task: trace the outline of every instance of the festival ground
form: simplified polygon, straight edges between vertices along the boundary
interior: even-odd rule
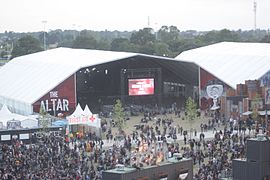
[[[173,119],[173,121],[172,126],[176,126],[177,127],[178,125],[184,129],[182,130],[187,130],[188,132],[187,139],[192,139],[199,140],[201,131],[200,125],[203,124],[208,124],[208,121],[212,119],[212,117],[208,117],[204,116],[199,117],[194,120],[190,121],[184,118],[182,114],[180,117],[173,115],[175,114],[169,114],[166,116],[157,116],[157,120],[159,118]],[[138,125],[142,125],[142,124],[151,126],[155,127],[156,120],[148,121],[148,123],[141,123],[141,119],[144,117],[140,115],[141,116],[134,116],[130,117],[130,119],[126,121],[126,124],[124,129],[126,134],[128,135],[133,133],[133,131],[136,131],[135,126]],[[177,140],[175,141],[171,138],[167,138],[168,143],[169,142],[174,142],[179,143],[181,147],[189,146],[188,142],[185,146],[184,141],[184,135],[177,132]],[[213,139],[215,134],[216,133],[212,130],[208,130],[203,132],[205,136],[205,139]],[[103,135],[104,148],[108,148],[112,147],[115,142],[113,141],[107,141],[104,134]],[[118,131],[117,127],[112,127],[112,132],[115,136],[118,132]],[[198,164],[194,165],[193,173],[197,172],[199,168]],[[221,125],[215,129],[219,130],[217,131],[225,129],[223,128],[225,127]],[[192,127],[193,131],[190,135],[190,130]],[[197,131],[197,135],[195,136],[194,130],[195,131],[196,130]],[[107,121],[109,121],[108,118]]]

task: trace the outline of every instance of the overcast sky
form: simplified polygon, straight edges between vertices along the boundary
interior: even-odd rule
[[[45,30],[48,31],[58,29],[74,29],[81,30],[85,29],[101,31],[106,29],[111,31],[116,30],[125,31],[138,30],[148,26],[148,17],[150,17],[150,28],[158,29],[163,25],[172,25],[177,26],[180,31],[187,30],[218,30],[226,28],[232,30],[250,30],[254,28],[254,17],[253,4],[254,0],[1,0],[0,21],[0,32],[8,31],[23,32],[43,31],[45,24]],[[270,29],[270,0],[257,0],[257,28],[264,29]],[[42,23],[45,19],[47,23]]]

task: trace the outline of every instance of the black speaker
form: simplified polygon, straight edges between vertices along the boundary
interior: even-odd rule
[[[247,142],[247,161],[252,161],[265,162],[269,162],[270,160],[270,141],[263,137],[264,138],[259,138],[249,139]]]

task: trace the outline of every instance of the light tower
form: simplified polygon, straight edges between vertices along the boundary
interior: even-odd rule
[[[46,49],[46,31],[45,33],[46,25],[47,21],[45,20],[44,20],[42,22],[44,25],[43,40],[43,44],[44,52]]]
[[[255,32],[257,28],[256,25],[256,16],[257,8],[257,4],[256,0],[254,0],[253,6],[254,14],[254,30]]]

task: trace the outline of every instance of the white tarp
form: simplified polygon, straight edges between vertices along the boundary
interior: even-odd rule
[[[24,128],[34,128],[38,127],[38,120],[34,119],[26,119],[21,121],[21,126]]]

